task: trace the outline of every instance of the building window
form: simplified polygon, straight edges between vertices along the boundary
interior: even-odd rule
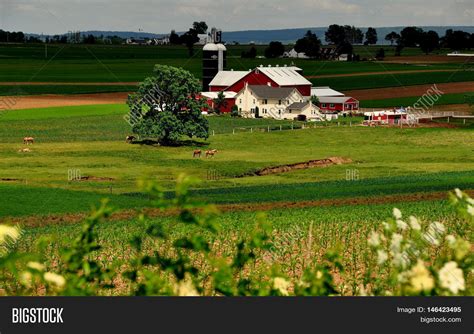
[[[263,104],[268,104],[268,100],[266,99],[264,99]]]
[[[329,104],[331,105],[328,107],[333,108],[336,106],[334,104]]]
[[[253,101],[253,104],[257,103],[256,102],[255,98]]]
[[[239,104],[242,104],[242,99],[239,99]]]
[[[322,108],[326,108],[326,104],[324,103],[322,104],[321,105]]]
[[[278,102],[278,105],[281,105],[282,103],[282,101],[280,99]]]

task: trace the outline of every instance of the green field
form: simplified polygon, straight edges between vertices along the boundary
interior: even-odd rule
[[[319,124],[314,128],[300,130],[297,123],[283,122],[271,120],[249,120],[226,117],[209,117],[210,127],[215,133],[201,148],[216,148],[221,152],[213,159],[192,159],[192,150],[201,146],[175,148],[126,144],[124,139],[131,131],[124,118],[127,109],[125,105],[93,106],[20,110],[7,112],[0,117],[0,148],[2,163],[0,167],[0,186],[4,195],[0,200],[2,216],[76,212],[86,210],[104,196],[112,195],[112,202],[122,208],[147,206],[148,200],[136,193],[136,180],[145,177],[157,180],[167,191],[174,187],[174,181],[180,173],[187,173],[203,180],[196,193],[197,197],[217,203],[248,203],[331,199],[440,191],[447,191],[456,187],[474,189],[474,160],[472,156],[474,133],[469,125],[455,129],[431,128],[367,128],[354,125],[330,126]],[[262,168],[326,158],[336,156],[353,159],[351,164],[296,171],[260,177],[240,177]],[[18,153],[24,136],[33,136],[37,140],[30,153]],[[77,171],[82,176],[96,178],[92,180],[74,181],[67,179],[72,171]],[[357,171],[358,182],[346,181],[347,171]],[[209,171],[217,176],[208,180]]]
[[[103,82],[117,83],[116,86],[101,87],[97,86],[27,86],[0,86],[0,95],[16,95],[15,90],[19,88],[26,94],[35,94],[52,93],[65,94],[118,91],[128,91],[134,88],[130,86],[125,87],[117,86],[121,83],[138,82],[150,75],[155,64],[171,65],[185,68],[199,78],[202,74],[200,47],[196,47],[195,55],[190,59],[186,48],[178,46],[162,47],[118,46],[48,45],[48,55],[46,59],[44,45],[0,45],[0,82],[68,82],[72,83]],[[452,70],[452,72],[424,73],[413,75],[381,75],[364,77],[312,79],[316,86],[330,85],[337,90],[396,86],[473,80],[473,71],[463,71],[465,65],[457,63],[418,64],[402,64],[365,61],[359,62],[340,62],[293,59],[240,59],[241,52],[250,46],[228,46],[228,69],[241,70],[249,70],[261,65],[283,66],[293,64],[302,68],[306,76],[334,75],[375,72],[427,70]],[[369,56],[379,48],[375,47],[358,47],[355,49],[363,55]],[[420,55],[419,51],[408,49],[406,55]],[[263,53],[264,46],[258,46],[259,53]],[[388,56],[394,48],[386,47]]]
[[[360,102],[360,106],[364,108],[378,108],[383,107],[406,106],[412,106],[420,99],[419,95],[418,97],[414,96],[415,97],[403,97],[386,99],[376,100],[364,100]],[[472,96],[472,93],[460,93],[458,94],[445,94],[439,97],[438,101],[435,102],[434,105],[462,104],[466,103],[466,96]]]

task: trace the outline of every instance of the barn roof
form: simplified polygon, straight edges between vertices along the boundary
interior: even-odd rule
[[[320,103],[345,103],[353,98],[348,96],[344,96],[342,97],[320,97],[319,99]]]
[[[312,87],[311,90],[311,94],[312,96],[325,97],[340,97],[344,96],[344,94],[340,92],[334,90],[329,87]]]
[[[228,87],[232,85],[243,78],[243,77],[251,72],[247,71],[221,71],[217,73],[217,74],[210,83],[209,85],[212,86],[223,86]]]
[[[265,85],[248,85],[249,89],[257,96],[261,98],[272,99],[283,99],[289,96],[295,89],[296,88],[274,87],[273,87]]]
[[[302,85],[311,85],[311,82],[309,81],[299,73],[300,69],[296,67],[290,66],[292,67],[264,67],[262,66],[257,68],[260,72],[264,74],[281,86]]]

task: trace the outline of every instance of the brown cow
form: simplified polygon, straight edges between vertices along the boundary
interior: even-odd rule
[[[126,138],[126,142],[129,143],[133,143],[133,141],[137,138],[134,136],[127,136]]]
[[[193,158],[199,157],[200,158],[202,154],[202,151],[200,150],[195,150],[193,154]]]
[[[25,137],[23,140],[24,144],[28,145],[30,144],[34,144],[34,140],[36,140],[32,137]]]
[[[210,150],[206,151],[206,158],[213,157],[218,153],[218,150],[217,150],[213,149],[215,150]]]

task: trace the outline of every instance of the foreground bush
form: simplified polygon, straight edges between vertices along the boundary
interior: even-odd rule
[[[145,215],[139,215],[139,223],[146,227],[146,234],[130,239],[130,253],[127,259],[119,263],[96,258],[101,246],[98,241],[97,226],[113,213],[105,202],[86,219],[81,232],[68,247],[61,248],[61,261],[54,264],[54,270],[46,267],[49,240],[38,240],[38,252],[34,253],[18,252],[17,242],[21,237],[20,228],[0,224],[0,266],[1,292],[5,295],[107,295],[119,285],[125,286],[128,295],[233,296],[322,296],[347,295],[346,285],[356,286],[350,294],[369,295],[472,295],[473,258],[471,241],[474,218],[474,201],[459,190],[450,196],[462,219],[456,228],[456,234],[447,234],[446,227],[438,222],[426,224],[413,217],[404,218],[398,209],[394,209],[392,217],[371,233],[368,239],[370,250],[364,257],[363,271],[356,273],[343,266],[341,249],[335,248],[318,255],[301,254],[305,259],[303,267],[297,276],[288,277],[273,258],[282,246],[264,215],[260,215],[254,230],[248,235],[232,242],[230,255],[223,256],[215,236],[221,228],[216,221],[218,213],[214,206],[194,201],[189,197],[189,187],[196,181],[188,177],[180,176],[174,199],[167,199],[159,188],[152,182],[142,182],[140,187],[154,198],[154,204],[163,210],[175,210],[177,223],[192,226],[194,233],[173,238],[172,225],[157,222],[145,224],[148,220]]]

